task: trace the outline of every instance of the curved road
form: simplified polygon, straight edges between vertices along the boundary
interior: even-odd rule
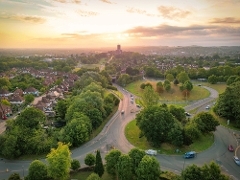
[[[116,148],[120,150],[124,153],[129,153],[127,152],[134,147],[129,143],[125,137],[124,133],[124,129],[127,123],[134,119],[135,115],[138,110],[135,104],[130,103],[130,93],[120,87],[117,88],[123,93],[124,97],[120,103],[118,111],[107,124],[99,135],[92,140],[88,142],[80,147],[72,150],[72,158],[77,159],[80,161],[82,168],[84,165],[84,159],[87,153],[94,153],[98,149],[100,149],[103,161],[107,152],[112,148]],[[157,154],[156,158],[160,161],[160,165],[162,170],[168,170],[173,171],[179,174],[184,168],[191,164],[202,165],[211,161],[215,161],[217,163],[221,166],[223,171],[227,172],[228,174],[232,175],[233,179],[236,179],[240,177],[240,167],[236,165],[232,159],[234,153],[229,152],[227,149],[228,144],[231,144],[237,148],[238,142],[234,135],[232,130],[219,126],[214,134],[215,141],[213,145],[207,150],[198,154],[196,158],[192,159],[183,159],[182,154],[173,156]],[[28,172],[28,168],[31,162],[32,161],[13,161],[2,159],[0,161],[0,180],[8,178],[13,172],[18,172],[23,178]],[[188,111],[199,108],[206,109],[202,107],[211,104],[218,96],[218,92],[208,87],[202,86],[209,90],[211,94],[208,98],[203,99],[185,107],[185,110]],[[125,112],[124,114],[120,114],[123,109]],[[240,157],[240,154],[237,155]],[[132,109],[134,112],[132,113]]]

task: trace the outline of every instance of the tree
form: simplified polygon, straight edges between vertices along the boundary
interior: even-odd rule
[[[45,114],[40,110],[33,107],[29,107],[22,111],[21,113],[16,119],[15,124],[21,126],[22,126],[33,129],[38,129],[40,128],[40,124],[45,122],[46,118]]]
[[[91,154],[87,154],[84,160],[85,164],[89,166],[93,166],[94,165],[96,161],[96,157],[92,154],[90,153]]]
[[[216,75],[212,75],[208,77],[208,82],[212,84],[216,84],[218,81],[218,77]]]
[[[127,74],[121,74],[117,80],[117,83],[122,86],[125,87],[130,81],[130,76]]]
[[[164,91],[162,82],[160,80],[156,85],[156,90],[158,93],[162,93]]]
[[[235,82],[240,81],[240,76],[234,75],[232,76],[230,76],[227,80],[227,85],[230,85]]]
[[[152,106],[158,104],[159,97],[157,93],[156,93],[152,87],[146,86],[143,91],[143,94],[141,100],[141,104],[145,107]]]
[[[139,164],[138,168],[137,169],[137,179],[140,180],[158,180],[160,175],[160,167],[159,163],[156,159],[155,157],[149,156],[144,156]]]
[[[229,178],[223,174],[221,174],[221,170],[219,166],[216,163],[212,162],[208,165],[206,164],[201,168],[203,175],[204,173],[204,179],[207,180],[217,179],[220,180],[228,180]]]
[[[132,148],[134,149],[131,149],[129,153],[128,153],[132,160],[133,173],[136,175],[136,172],[140,162],[141,162],[142,158],[146,155],[145,151],[137,148]]]
[[[217,126],[219,125],[219,122],[215,119],[213,115],[207,112],[201,112],[203,113],[199,113],[197,116],[196,115],[192,121],[196,123],[198,127],[198,129],[200,129],[203,133],[207,133],[213,131],[215,131]]]
[[[3,104],[7,106],[11,106],[11,103],[6,99],[2,99],[0,103],[1,104]]]
[[[183,71],[179,73],[176,78],[177,78],[180,83],[184,83],[185,81],[190,80],[187,73],[184,71]]]
[[[168,137],[168,134],[170,131],[174,126],[174,118],[167,108],[156,106],[151,106],[146,108],[145,108],[137,114],[136,121],[137,119],[137,125],[141,131],[143,135],[147,138],[147,140],[157,146],[159,146],[161,142],[166,142]]]
[[[30,94],[25,94],[27,95],[24,95],[25,104],[31,104],[29,103],[33,102],[34,98],[34,95]]]
[[[59,139],[63,141],[64,142],[69,143],[74,147],[76,147],[80,145],[88,140],[91,132],[92,132],[92,126],[89,118],[85,115],[82,113],[76,112],[73,114],[73,118],[60,132],[60,134]]]
[[[104,169],[102,161],[101,155],[99,150],[97,150],[96,157],[96,162],[94,170],[95,173],[99,175],[99,177],[103,177],[102,176],[104,173]]]
[[[202,174],[201,170],[202,169],[194,164],[190,166],[189,166],[182,171],[181,175],[184,180],[188,180],[199,179],[204,179],[204,176],[206,175]]]
[[[57,117],[59,117],[61,121],[65,121],[65,115],[67,111],[68,106],[66,100],[59,100],[57,103],[56,107],[56,111]]]
[[[91,173],[86,180],[101,180],[101,179],[98,174],[94,173]]]
[[[13,173],[9,176],[8,180],[21,180],[19,173]]]
[[[47,173],[47,168],[46,164],[39,160],[34,160],[30,165],[29,169],[28,178],[30,180],[39,180],[46,179],[48,178]]]
[[[227,87],[224,93],[220,94],[216,104],[215,105],[213,109],[215,113],[219,114],[218,115],[227,119],[230,119],[236,127],[240,127],[240,90],[239,92],[240,86],[240,81],[238,81],[234,83]]]
[[[132,175],[133,170],[132,167],[133,169],[132,164],[133,166],[132,161],[132,160],[130,156],[126,154],[122,154],[119,158],[117,162],[117,173],[119,180],[132,180],[132,177],[133,173]]]
[[[0,78],[0,89],[6,89],[7,90],[10,86],[11,84],[7,78]]]
[[[168,74],[167,73],[166,78],[169,82],[172,82],[174,80],[174,76],[172,74]]]
[[[169,109],[170,113],[180,122],[182,122],[186,120],[185,110],[181,107],[178,107],[171,105],[170,104]]]
[[[52,148],[50,153],[47,155],[48,169],[48,175],[54,179],[55,180],[63,180],[68,179],[71,166],[71,160],[72,162],[71,155],[68,144],[64,144],[60,142],[59,141],[58,146],[56,149]]]
[[[79,169],[81,166],[79,160],[75,159],[74,158],[71,162],[71,169],[75,171]]]
[[[191,81],[188,80],[184,82],[183,87],[184,90],[188,90],[190,92],[193,88],[193,83],[192,85]]]
[[[106,164],[106,169],[108,173],[112,175],[116,175],[117,173],[116,165],[120,156],[121,156],[121,151],[117,150],[118,149],[114,149],[112,150],[105,156]]]

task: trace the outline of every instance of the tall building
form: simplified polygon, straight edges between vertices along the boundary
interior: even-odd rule
[[[120,43],[119,45],[118,43],[116,53],[119,54],[123,53],[122,52]]]

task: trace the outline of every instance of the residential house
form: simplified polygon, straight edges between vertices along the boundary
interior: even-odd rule
[[[0,97],[7,97],[11,95],[11,94],[8,90],[2,89],[0,89]]]
[[[8,119],[6,118],[12,114],[12,109],[10,108],[11,107],[3,104],[0,104],[0,119],[4,120]]]
[[[8,101],[12,104],[18,104],[19,105],[23,103],[24,102],[24,98],[22,96],[15,94],[12,95],[8,97]]]
[[[23,96],[23,90],[19,88],[18,88],[12,93],[15,95]]]
[[[23,93],[24,94],[31,94],[35,96],[39,96],[39,91],[37,90],[33,87],[30,87],[26,89],[25,90]]]

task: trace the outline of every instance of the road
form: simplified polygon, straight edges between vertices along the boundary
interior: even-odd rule
[[[72,150],[72,158],[80,160],[81,167],[84,167],[84,159],[87,153],[95,153],[96,150],[99,149],[103,160],[107,152],[113,148],[116,148],[120,150],[124,153],[128,153],[133,147],[127,140],[125,137],[124,132],[125,125],[133,119],[135,118],[136,113],[131,113],[131,109],[138,110],[135,104],[130,103],[130,93],[120,87],[117,88],[123,93],[124,97],[120,102],[118,111],[106,125],[100,134],[96,137],[90,141],[78,148]],[[193,159],[183,159],[182,155],[172,155],[174,156],[160,154],[155,157],[159,160],[162,171],[163,170],[169,170],[175,172],[179,174],[184,168],[191,164],[202,165],[209,162],[214,161],[220,165],[223,171],[224,171],[231,175],[236,180],[240,177],[240,167],[236,165],[232,159],[234,153],[228,151],[227,146],[231,143],[235,148],[239,143],[235,137],[232,130],[219,126],[214,134],[214,144],[208,149],[203,152],[197,154],[197,157]],[[8,178],[13,172],[18,172],[23,178],[28,172],[28,168],[31,162],[29,161],[13,161],[2,159],[0,161],[0,180]],[[201,108],[205,109],[204,107],[214,101],[218,96],[217,91],[207,87],[202,87],[209,90],[211,94],[208,98],[195,102],[190,105],[185,107],[185,111],[190,111],[194,109]],[[120,114],[123,109],[125,112],[124,114]],[[240,157],[239,150],[237,155]]]

